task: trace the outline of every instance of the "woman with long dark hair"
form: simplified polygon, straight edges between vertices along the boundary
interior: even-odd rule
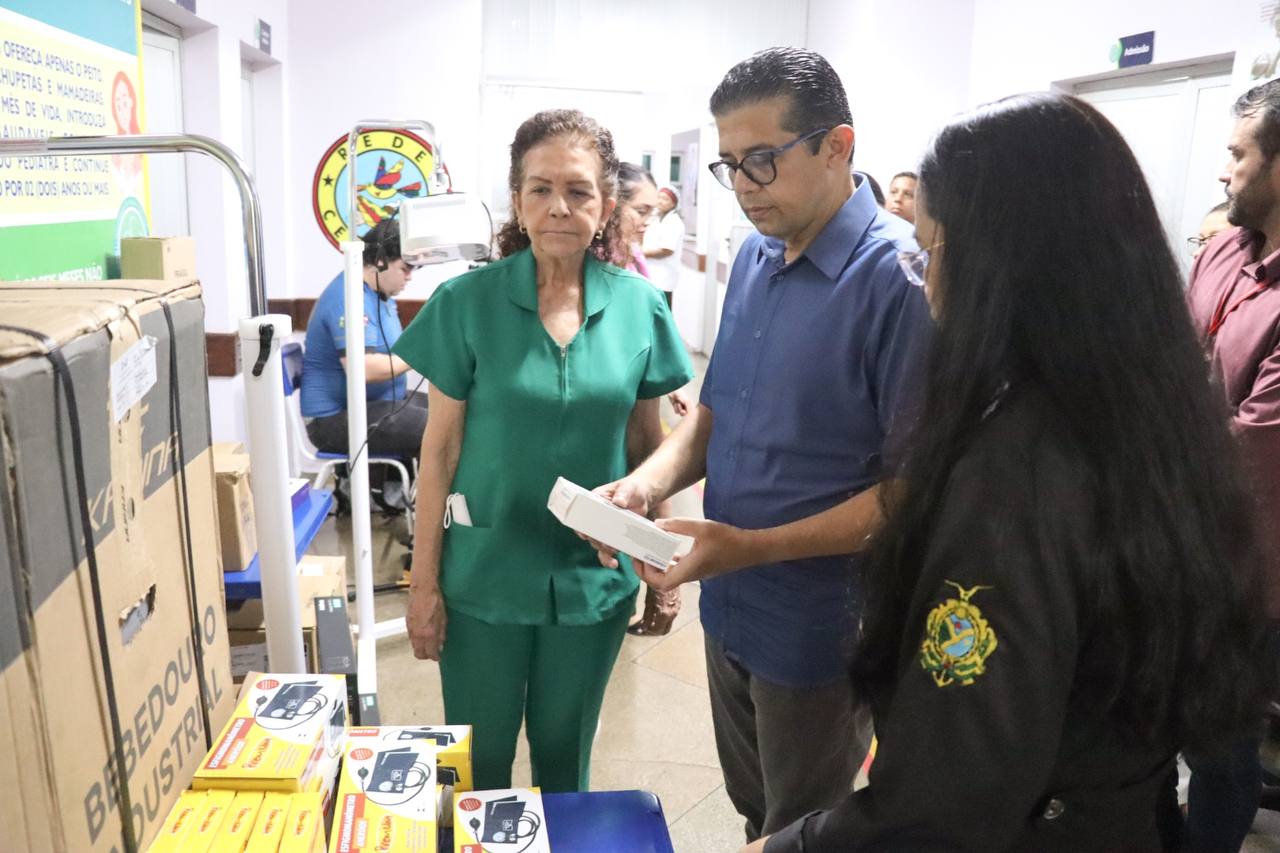
[[[1227,742],[1258,724],[1265,688],[1260,674],[1263,626],[1256,581],[1251,511],[1228,434],[1185,308],[1178,270],[1138,163],[1118,132],[1099,112],[1075,98],[1035,94],[1005,99],[964,116],[940,131],[921,167],[916,229],[922,252],[902,258],[914,281],[925,286],[939,328],[930,362],[924,403],[869,570],[864,630],[852,677],[872,694],[880,747],[866,787],[833,811],[814,813],[772,837],[764,850],[1146,851],[1160,849],[1156,802],[1178,748],[1214,738]]]

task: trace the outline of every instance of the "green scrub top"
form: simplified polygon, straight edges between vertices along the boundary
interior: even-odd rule
[[[642,277],[587,257],[584,264],[585,321],[571,342],[563,348],[549,336],[539,317],[535,257],[528,249],[442,284],[397,342],[393,350],[442,393],[467,404],[460,458],[450,491],[465,496],[473,526],[452,523],[444,533],[440,571],[441,588],[448,607],[492,624],[574,625],[600,622],[631,602],[639,581],[625,562],[617,571],[601,567],[593,550],[547,510],[547,499],[559,475],[589,489],[618,479],[627,473],[625,446],[626,425],[637,400],[659,397],[686,384],[693,377],[691,365],[663,296]]]

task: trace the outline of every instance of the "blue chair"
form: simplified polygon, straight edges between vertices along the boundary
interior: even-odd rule
[[[315,448],[308,436],[296,396],[302,382],[303,348],[299,342],[287,342],[281,348],[283,383],[286,402],[286,412],[292,443],[309,463],[308,470],[316,468],[315,488],[323,488],[331,477],[336,478],[336,468],[348,462],[348,454],[323,451]],[[369,465],[384,465],[397,471],[406,490],[406,517],[410,534],[414,528],[414,500],[416,493],[416,479],[411,479],[409,471],[417,469],[417,459],[406,460],[393,456],[368,454]]]

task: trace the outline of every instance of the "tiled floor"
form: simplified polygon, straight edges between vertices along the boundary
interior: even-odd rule
[[[663,804],[676,853],[735,853],[743,842],[742,823],[725,794],[714,745],[703,653],[703,636],[697,616],[697,588],[686,588],[681,612],[669,636],[658,638],[626,638],[608,688],[593,757],[592,788],[599,790],[643,789],[655,792]],[[379,696],[383,720],[389,723],[439,723],[444,717],[437,665],[414,659],[408,640],[404,636],[383,640],[378,647]],[[399,578],[403,519],[373,516],[375,584]],[[1280,853],[1280,813],[1261,812],[1243,849],[1247,853]],[[329,520],[312,548],[316,553],[349,553],[349,525],[346,519]],[[379,621],[404,615],[405,593],[393,592],[380,595],[375,606]],[[701,514],[701,500],[692,489],[677,497],[676,514],[697,516]],[[515,784],[529,783],[528,751],[522,739],[516,756]]]
[[[697,617],[697,588],[686,589],[681,611],[669,636],[658,638],[626,637],[607,692],[593,756],[592,787],[599,790],[642,789],[655,792],[663,804],[677,852],[732,853],[741,847],[742,824],[725,795],[714,745],[700,627]],[[401,724],[441,722],[444,718],[437,665],[415,659],[406,636],[384,639],[378,646],[378,680],[380,708],[384,722]],[[399,556],[405,549],[396,540],[403,532],[403,521],[374,515],[375,583],[395,580],[399,573]],[[349,536],[347,519],[328,521],[312,550],[337,554]],[[380,595],[375,608],[379,621],[403,615],[405,593],[393,592]],[[515,784],[529,784],[528,751],[522,738],[518,749],[514,777]],[[691,493],[680,496],[680,514],[698,514],[698,498]]]

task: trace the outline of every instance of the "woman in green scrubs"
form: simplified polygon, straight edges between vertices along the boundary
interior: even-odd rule
[[[513,142],[509,180],[514,215],[498,235],[502,260],[442,284],[399,340],[394,351],[430,381],[430,416],[422,445],[407,627],[417,658],[440,660],[447,723],[473,725],[473,758],[476,789],[509,788],[518,731],[525,722],[535,784],[550,792],[587,790],[591,747],[606,686],[631,613],[639,580],[628,568],[601,569],[593,549],[546,510],[547,497],[559,475],[588,488],[617,480],[661,443],[658,400],[690,379],[693,372],[665,301],[644,279],[609,264],[621,251],[615,212],[617,161],[610,132],[575,110],[540,112],[521,125]]]

